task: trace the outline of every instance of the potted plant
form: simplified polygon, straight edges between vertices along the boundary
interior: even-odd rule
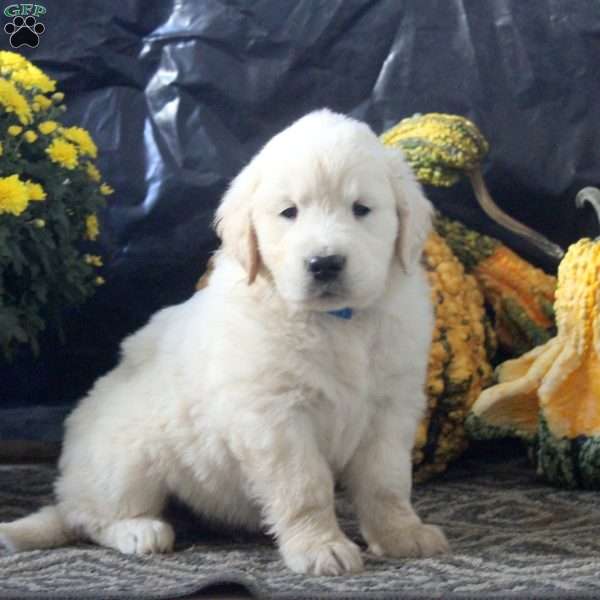
[[[63,94],[56,91],[56,82],[20,54],[0,51],[0,350],[6,358],[11,358],[19,345],[28,344],[34,353],[38,353],[38,336],[51,323],[61,333],[61,315],[67,307],[83,303],[104,281],[99,271],[103,261],[95,249],[99,232],[98,215],[113,190],[105,183],[95,163],[97,148],[89,133],[83,128],[63,125],[60,120],[65,110]]]

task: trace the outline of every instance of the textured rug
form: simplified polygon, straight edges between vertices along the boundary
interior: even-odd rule
[[[367,555],[365,573],[356,576],[331,578],[301,576],[286,570],[269,538],[210,528],[181,509],[171,510],[178,537],[175,553],[162,556],[132,557],[89,545],[10,555],[0,553],[0,598],[67,598],[87,599],[138,598],[155,599],[180,597],[219,581],[243,583],[256,597],[305,599],[332,598],[537,598],[600,598],[600,497],[598,493],[557,490],[538,482],[525,459],[513,459],[507,464],[489,464],[468,460],[456,465],[443,477],[415,489],[415,503],[422,517],[445,528],[453,553],[442,558],[414,560],[385,560]],[[50,466],[0,466],[0,521],[17,518],[51,501],[51,485],[56,471]],[[338,508],[343,528],[355,539],[359,539],[357,526],[345,501],[340,499]]]

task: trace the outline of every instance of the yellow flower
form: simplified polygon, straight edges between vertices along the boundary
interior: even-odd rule
[[[24,129],[20,126],[14,125],[8,127],[7,131],[9,135],[17,137],[23,130]]]
[[[5,213],[10,213],[16,216],[20,215],[27,207],[29,196],[27,188],[24,182],[19,179],[17,174],[0,179],[0,214]]]
[[[56,92],[51,96],[54,101],[58,103],[64,100],[64,93],[60,92]]]
[[[95,284],[99,286],[104,284],[105,283],[105,279],[103,277],[99,276],[97,276],[94,281],[95,281]]]
[[[34,96],[34,101],[38,104],[40,108],[44,110],[50,107],[52,104],[51,100],[50,100],[45,96],[41,94],[39,94]]]
[[[25,182],[29,196],[29,200],[36,201],[42,201],[46,199],[47,195],[42,186],[41,185],[30,181]]]
[[[96,215],[92,214],[87,217],[85,222],[86,226],[86,235],[87,239],[94,241],[98,237],[99,231],[99,226],[98,221]]]
[[[38,129],[42,134],[47,135],[51,133],[57,129],[58,125],[55,121],[52,121],[48,120],[50,121],[45,121],[39,124]]]
[[[4,51],[0,51],[0,68],[9,70],[19,69],[23,68],[27,66],[28,62],[22,55],[12,52]]]
[[[56,82],[48,77],[44,72],[34,65],[29,63],[25,66],[15,70],[11,73],[11,79],[26,90],[37,89],[45,93],[53,92],[56,86]]]
[[[101,194],[106,196],[110,195],[114,193],[114,189],[109,186],[108,184],[104,183],[99,188]]]
[[[42,228],[45,226],[46,222],[44,219],[37,218],[33,220],[32,223],[36,228]]]
[[[74,169],[78,163],[78,154],[76,146],[61,138],[55,138],[46,150],[46,152],[52,161],[70,170]]]
[[[101,179],[101,174],[100,172],[93,163],[87,161],[86,166],[86,171],[90,179],[98,183]]]
[[[62,133],[66,139],[78,145],[80,154],[90,156],[95,159],[97,155],[97,148],[90,135],[85,129],[78,127],[70,127],[62,130]]]
[[[32,118],[32,111],[25,97],[21,95],[12,81],[0,78],[0,103],[8,113],[14,112],[22,124],[27,124],[31,122]]]
[[[90,265],[97,267],[101,267],[103,266],[103,262],[101,257],[97,255],[94,255],[86,254],[84,258],[85,258],[85,262]]]
[[[28,143],[32,143],[36,141],[38,137],[36,133],[31,130],[29,130],[25,132],[23,137],[25,138]]]

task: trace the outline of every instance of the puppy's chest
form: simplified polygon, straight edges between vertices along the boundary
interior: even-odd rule
[[[306,408],[312,419],[321,449],[335,471],[342,469],[354,452],[369,422],[374,406],[372,399],[376,376],[372,353],[373,333],[358,327],[350,328],[355,324],[335,323],[330,328],[325,328],[309,343],[299,348],[304,374],[302,379],[307,391]]]

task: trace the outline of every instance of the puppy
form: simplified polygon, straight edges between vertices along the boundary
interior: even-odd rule
[[[205,517],[254,529],[266,526],[275,537],[286,565],[297,572],[331,576],[362,569],[360,549],[340,531],[334,509],[334,481],[339,479],[351,495],[369,551],[393,557],[428,556],[447,551],[447,542],[439,528],[422,523],[411,506],[411,451],[425,402],[424,387],[433,320],[429,289],[419,258],[430,227],[431,207],[399,152],[384,148],[367,125],[324,109],[305,116],[269,141],[234,180],[217,211],[216,229],[223,242],[208,284],[185,303],[159,311],[146,326],[123,342],[121,364],[98,380],[68,419],[56,490],[56,504],[18,521],[0,525],[0,542],[10,551],[52,547],[83,538],[125,553],[143,554],[172,551],[175,532],[160,516],[167,497],[172,493]]]

